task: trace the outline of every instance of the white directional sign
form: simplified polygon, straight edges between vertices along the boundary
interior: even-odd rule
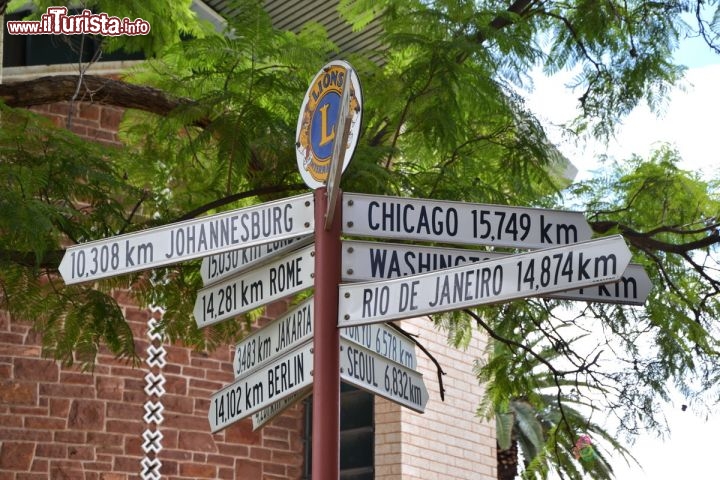
[[[583,214],[576,212],[458,202],[343,193],[343,233],[349,235],[424,241],[525,248],[544,248],[590,240],[592,232]]]
[[[193,313],[199,327],[204,327],[238,315],[276,300],[312,287],[314,270],[314,245],[310,245],[292,253],[281,259],[261,265],[249,271],[199,290]]]
[[[411,317],[532,296],[536,296],[615,281],[619,279],[629,263],[631,254],[621,235],[617,235],[571,245],[552,248],[411,276],[376,282],[368,282],[339,285],[339,314],[338,323],[340,327],[378,322]]]
[[[340,364],[342,380],[356,387],[381,396],[387,399],[405,406],[423,414],[428,400],[428,392],[422,378],[422,374],[399,364],[347,340],[341,340]]]
[[[286,352],[311,339],[313,335],[313,299],[309,298],[294,308],[242,340],[236,345],[233,363],[233,370],[236,378],[249,373],[282,355]]]
[[[176,263],[230,250],[313,233],[314,227],[313,198],[310,193],[197,219],[172,224],[73,246],[67,249],[59,266],[59,271],[66,284],[95,280]]]
[[[341,278],[343,282],[364,281],[397,278],[440,270],[476,262],[508,257],[508,253],[488,252],[459,248],[431,247],[394,243],[342,240],[342,265]]]
[[[312,341],[292,351],[264,367],[236,380],[231,384],[220,390],[211,396],[208,417],[212,433],[216,432],[273,404],[284,397],[311,385],[313,366]]]
[[[507,257],[509,254],[456,248],[430,247],[403,244],[357,241],[343,240],[342,282],[379,280],[404,277],[421,273],[430,272],[480,261],[484,261]],[[617,282],[543,295],[545,297],[573,300],[632,305],[643,305],[651,289],[651,283],[642,266],[630,263]]]
[[[415,343],[410,340],[406,336],[389,326],[381,323],[361,325],[356,325],[340,329],[340,333],[341,337],[356,344],[364,347],[384,357],[389,360],[396,362],[408,368],[413,369],[417,368],[417,359],[415,349]]]
[[[223,279],[233,276],[258,264],[266,262],[284,253],[308,244],[314,240],[312,234],[301,237],[295,237],[225,252],[204,257],[201,266],[201,275],[205,286],[211,285]]]
[[[282,413],[291,406],[309,396],[312,392],[312,387],[306,388],[289,395],[261,410],[252,415],[253,431],[258,429]]]
[[[548,296],[561,299],[586,301],[591,302],[613,303],[627,305],[635,305],[639,306],[644,305],[646,300],[649,295],[652,285],[649,277],[641,265],[635,264],[629,264],[619,281],[571,290],[556,293]]]

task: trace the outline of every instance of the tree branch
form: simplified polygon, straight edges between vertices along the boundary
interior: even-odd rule
[[[308,187],[304,184],[291,184],[289,185],[277,185],[259,188],[236,193],[213,201],[196,208],[174,219],[171,223],[192,219],[210,210],[221,207],[238,200],[255,196],[277,193],[282,193],[301,190],[306,190]]]
[[[33,268],[37,267],[49,270],[56,271],[66,250],[55,250],[44,252],[43,256],[38,259],[35,252],[28,252],[13,250],[0,250],[0,263],[8,262],[27,267]]]
[[[445,395],[445,391],[444,384],[442,378],[446,373],[442,368],[438,360],[427,350],[425,346],[416,340],[416,335],[411,334],[399,326],[392,323],[386,323],[391,327],[406,336],[411,340],[422,350],[431,361],[435,364],[436,368],[439,386],[439,390],[441,401],[444,401]]]
[[[537,1],[535,0],[515,0],[506,10],[507,12],[515,15],[522,16],[528,12],[531,5]],[[509,26],[515,23],[507,16],[504,15],[495,17],[489,24],[490,27],[495,30],[499,30]],[[474,40],[482,44],[486,39],[485,35],[480,30],[475,36]]]
[[[558,379],[563,378],[566,374],[575,373],[572,371],[560,371],[548,360],[531,348],[519,342],[517,342],[509,338],[503,337],[496,332],[486,323],[482,319],[482,318],[470,309],[463,309],[463,312],[469,315],[475,320],[477,324],[483,328],[490,337],[509,346],[514,347],[530,355],[547,368],[551,375],[556,388],[556,395],[558,408],[560,412],[561,421],[566,427],[572,436],[572,427],[566,416],[562,400],[562,388]],[[576,372],[583,372],[579,368]]]
[[[165,92],[153,87],[131,84],[120,80],[90,75],[61,75],[57,76],[48,76],[23,82],[0,84],[0,97],[8,106],[21,108],[73,100],[79,85],[82,84],[84,93],[77,100],[139,110],[162,116],[166,116],[179,107],[195,105],[195,101],[185,98],[178,98],[170,96]],[[194,121],[194,125],[203,128],[207,127],[212,121],[208,118],[201,118]]]
[[[598,233],[605,233],[614,228],[616,228],[632,245],[644,250],[661,251],[669,253],[681,254],[681,255],[693,250],[707,248],[716,244],[720,243],[720,231],[712,226],[704,229],[710,233],[703,238],[690,242],[674,244],[652,238],[651,233],[644,233],[636,231],[628,226],[615,221],[597,221],[590,223],[592,230]],[[672,230],[668,227],[654,230],[654,232],[666,231],[681,234],[693,233],[695,234],[700,233],[696,230],[689,232]]]

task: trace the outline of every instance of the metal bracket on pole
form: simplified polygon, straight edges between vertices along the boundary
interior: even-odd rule
[[[349,106],[351,83],[350,79],[352,72],[352,68],[347,68],[343,83],[343,89],[338,116],[336,124],[336,133],[330,165],[330,169],[327,180],[327,191],[328,199],[327,210],[325,214],[324,230],[330,230],[333,220],[337,200],[342,169],[351,122],[351,112]]]

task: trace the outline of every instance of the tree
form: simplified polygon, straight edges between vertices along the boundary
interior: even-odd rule
[[[362,82],[365,101],[360,145],[342,183],[345,191],[559,208],[570,198],[582,204],[597,236],[621,232],[633,250],[634,261],[645,266],[655,287],[644,309],[590,303],[574,318],[567,320],[567,302],[533,299],[434,318],[461,344],[477,326],[512,350],[502,368],[518,379],[532,370],[526,357],[538,358],[561,398],[570,381],[608,392],[600,408],[621,418],[628,431],[660,425],[653,408],[674,382],[688,395],[718,392],[718,278],[716,268],[719,233],[717,183],[677,168],[677,153],[664,148],[652,158],[615,166],[603,177],[568,187],[551,172],[559,160],[539,123],[514,91],[534,65],[542,65],[547,73],[574,67],[582,114],[570,128],[579,135],[610,136],[618,121],[640,102],[661,106],[665,93],[682,78],[682,70],[670,57],[682,35],[698,34],[717,52],[714,2],[687,1],[451,1],[342,1],[337,8],[359,29],[379,14],[384,28],[382,51],[348,55]],[[120,356],[135,359],[131,335],[110,293],[114,286],[132,284],[140,302],[166,305],[165,328],[170,337],[203,349],[231,341],[244,334],[243,322],[224,322],[201,332],[194,324],[191,301],[200,285],[197,261],[92,284],[65,286],[56,273],[63,246],[284,196],[303,189],[295,167],[294,140],[299,103],[314,72],[337,50],[320,26],[311,24],[297,34],[275,30],[257,2],[237,1],[241,14],[227,20],[232,35],[218,35],[191,23],[186,4],[167,2],[161,13],[140,9],[148,3],[129,1],[122,14],[146,19],[164,35],[133,41],[117,37],[111,48],[143,48],[152,58],[141,68],[118,80],[83,75],[2,85],[0,207],[0,301],[15,319],[31,319],[42,333],[48,353],[66,362],[81,361],[89,367],[102,344]],[[71,98],[128,107],[122,134],[127,148],[116,150],[89,144],[19,108]],[[560,323],[588,329],[588,320],[602,325],[608,340],[598,341],[587,351],[556,328]],[[608,352],[621,358],[623,367],[602,367]],[[486,378],[497,376],[497,364],[491,362],[479,373]],[[113,14],[114,4],[98,3],[100,9]],[[546,359],[548,344],[561,355]],[[687,15],[694,16],[694,27],[684,22]]]
[[[520,452],[523,460],[522,479],[543,479],[554,472],[563,478],[582,479],[585,472],[595,479],[613,479],[613,469],[604,450],[603,443],[624,460],[634,460],[630,452],[602,425],[593,419],[596,415],[605,418],[595,402],[607,394],[601,385],[585,383],[577,379],[559,377],[544,367],[543,363],[557,360],[563,355],[561,351],[546,343],[543,334],[528,340],[526,347],[537,353],[537,357],[525,356],[525,375],[519,377],[511,368],[517,350],[510,344],[496,340],[487,360],[476,360],[475,370],[479,380],[486,385],[487,393],[478,410],[479,415],[495,419],[497,435],[498,480],[514,480],[520,471]],[[579,438],[589,434],[594,438],[591,456],[586,459],[577,458],[576,445]],[[587,334],[574,338],[572,332],[565,335],[570,344],[581,341]],[[574,330],[568,324],[559,326],[558,330]]]

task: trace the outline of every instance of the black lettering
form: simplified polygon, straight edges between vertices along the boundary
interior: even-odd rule
[[[126,240],[125,259],[125,266],[133,266],[135,265],[132,258],[134,251],[135,247],[130,247],[130,243],[129,240]],[[171,237],[171,244],[170,255],[166,254],[166,258],[172,258],[172,235]]]
[[[590,277],[588,273],[588,266],[591,260],[592,259],[583,260],[583,252],[579,252],[579,256],[578,275],[577,280],[589,279]]]
[[[542,213],[540,216],[540,221],[541,227],[540,225],[541,235],[541,243],[546,243],[553,244],[552,240],[548,233],[553,224],[551,223],[545,224],[545,217]]]

